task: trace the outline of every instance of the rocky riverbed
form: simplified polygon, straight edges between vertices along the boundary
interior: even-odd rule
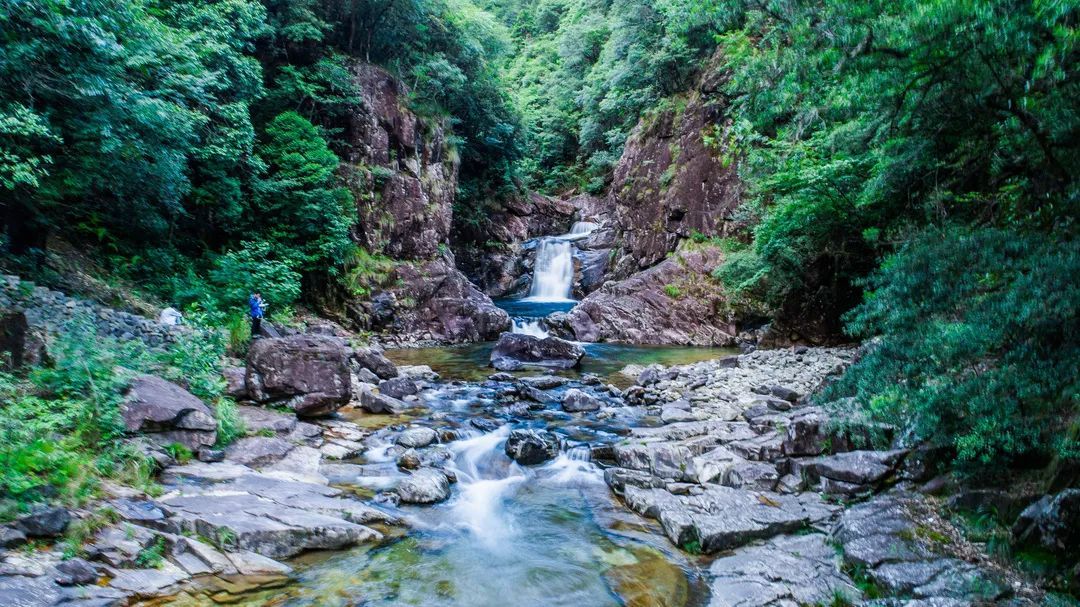
[[[838,412],[811,403],[809,397],[851,363],[857,351],[841,348],[762,350],[678,366],[627,366],[616,376],[493,372],[484,382],[442,378],[425,366],[396,366],[375,349],[354,349],[326,335],[260,340],[243,369],[229,370],[230,392],[239,400],[248,435],[219,452],[197,423],[200,409],[159,379],[132,390],[125,413],[162,465],[160,495],[108,486],[105,499],[81,510],[45,509],[1,529],[0,600],[4,605],[247,604],[502,605],[513,592],[522,605],[794,605],[898,597],[891,604],[957,605],[1001,601],[1030,602],[1038,595],[1019,575],[993,562],[941,515],[938,499],[920,491],[933,475],[932,454],[904,449],[873,450],[873,440],[889,442],[890,428],[854,423],[837,425]],[[53,539],[74,525],[85,528],[85,545],[75,558]],[[164,438],[189,441],[198,459],[182,462],[162,450]]]

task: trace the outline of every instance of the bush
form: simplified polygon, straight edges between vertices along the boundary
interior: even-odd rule
[[[1035,453],[1075,457],[1080,454],[1077,438],[1063,431],[1077,414],[1080,382],[1075,370],[1080,368],[1080,282],[1080,246],[1074,241],[1041,234],[1011,232],[1002,229],[953,227],[927,230],[886,260],[866,281],[865,301],[845,317],[854,336],[880,338],[831,390],[829,396],[855,395],[873,417],[894,423],[899,420],[908,426],[907,442],[926,440],[955,447],[961,460],[986,464]]]
[[[0,497],[0,517],[12,516],[28,504],[52,496],[64,503],[79,504],[93,496],[100,478],[112,478],[129,485],[151,490],[152,462],[124,440],[126,433],[120,412],[123,394],[130,379],[138,373],[153,373],[185,385],[195,395],[213,405],[217,411],[220,444],[226,444],[244,433],[233,402],[223,397],[224,383],[219,370],[224,351],[224,336],[219,332],[192,332],[168,349],[153,351],[137,340],[123,342],[99,336],[88,318],[70,320],[50,346],[52,366],[33,369],[24,377],[0,373]],[[190,454],[175,450],[175,455],[189,458]]]

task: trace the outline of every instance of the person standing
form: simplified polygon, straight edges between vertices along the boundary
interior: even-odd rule
[[[253,292],[249,298],[249,313],[251,321],[251,334],[253,338],[259,336],[261,331],[261,322],[264,315],[265,304],[259,292]]]

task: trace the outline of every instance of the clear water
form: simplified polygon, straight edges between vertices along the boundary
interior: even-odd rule
[[[620,387],[628,386],[634,380],[618,373],[627,365],[632,364],[648,365],[656,363],[664,365],[687,364],[738,353],[738,349],[726,348],[677,347],[662,346],[641,346],[601,343],[580,343],[586,352],[579,368],[567,371],[561,371],[556,374],[574,378],[587,373],[597,374],[607,383],[612,383]],[[456,380],[481,381],[496,371],[489,364],[492,341],[459,346],[431,348],[388,350],[386,354],[395,363],[401,365],[428,365],[445,379]],[[516,371],[515,375],[535,375],[541,372],[535,370]]]
[[[618,439],[616,433],[569,417],[546,424],[570,445],[554,460],[535,467],[521,467],[503,454],[503,444],[512,427],[545,424],[537,421],[507,423],[490,432],[462,431],[463,439],[448,443],[453,459],[449,466],[459,476],[448,501],[432,506],[385,506],[409,521],[409,529],[377,546],[363,546],[349,551],[313,553],[292,561],[297,574],[287,586],[246,595],[241,605],[386,607],[404,605],[443,607],[547,606],[554,607],[656,606],[689,607],[706,604],[707,595],[698,564],[670,546],[654,523],[633,515],[614,500],[584,445],[573,446],[576,436],[593,442]],[[485,414],[491,392],[476,384],[445,384],[424,394],[425,404],[444,420],[439,425],[464,428],[471,417]],[[386,474],[378,483],[391,485],[400,477],[377,433],[366,456],[357,462]],[[171,603],[174,607],[212,604],[206,596],[186,596]]]

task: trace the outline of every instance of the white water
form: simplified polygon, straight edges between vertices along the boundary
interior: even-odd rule
[[[590,234],[598,228],[600,224],[584,221],[574,222],[571,228],[570,232],[554,237],[561,240],[574,241],[586,238]]]
[[[552,302],[571,301],[570,294],[573,278],[573,260],[571,243],[564,239],[558,238],[545,238],[539,243],[536,255],[533,279],[530,293],[526,300],[537,302]]]
[[[525,320],[513,319],[512,324],[512,333],[516,333],[528,335],[542,339],[550,336],[549,332],[544,329],[539,320]]]

